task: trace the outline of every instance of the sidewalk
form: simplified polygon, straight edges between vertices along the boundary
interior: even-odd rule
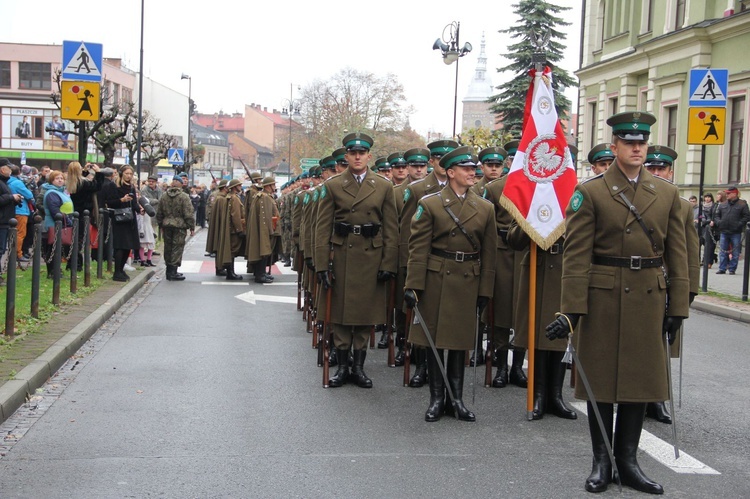
[[[741,301],[745,276],[744,267],[745,262],[744,258],[740,258],[735,276],[727,274],[717,275],[718,264],[714,264],[707,274],[707,291],[726,295],[726,298],[701,294],[695,299],[692,308],[724,317],[744,322],[750,323],[750,301]],[[703,280],[703,268],[701,269],[700,281],[702,290]]]

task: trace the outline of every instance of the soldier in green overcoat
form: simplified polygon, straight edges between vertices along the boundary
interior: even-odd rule
[[[331,319],[339,363],[337,373],[328,381],[331,387],[341,386],[349,380],[349,369],[346,360],[349,347],[353,347],[352,381],[361,387],[370,388],[372,383],[363,370],[372,325],[385,322],[386,298],[386,283],[396,275],[398,234],[397,218],[392,183],[369,170],[366,165],[371,159],[372,138],[363,133],[351,133],[343,139],[349,170],[331,178],[320,189],[314,253],[314,265],[324,290],[332,287],[331,304]],[[330,260],[333,275],[328,272]]]
[[[447,348],[447,376],[455,401],[459,419],[473,422],[476,416],[466,408],[462,400],[465,359],[465,350],[474,349],[477,317],[493,295],[497,235],[493,206],[469,189],[474,182],[476,157],[468,146],[458,148],[442,157],[440,164],[447,172],[449,180],[447,186],[437,193],[421,198],[412,220],[404,299],[408,307],[413,307],[417,302],[426,327],[437,349],[437,357],[431,348],[426,349],[430,392],[430,403],[424,419],[429,422],[438,421],[446,407],[444,382],[440,369],[443,364],[443,351]],[[408,341],[423,347],[431,346],[420,324],[411,324]]]
[[[576,385],[575,397],[588,400],[588,414],[593,414],[592,403],[596,403],[604,424],[604,435],[593,417],[588,417],[593,454],[592,471],[584,484],[587,492],[605,491],[612,478],[612,468],[604,438],[614,441],[614,455],[622,484],[643,492],[661,494],[664,489],[645,475],[639,466],[636,457],[647,402],[663,401],[668,398],[666,355],[663,334],[673,337],[689,313],[689,282],[684,217],[677,187],[655,177],[643,167],[651,125],[657,120],[646,112],[627,112],[614,115],[606,121],[613,131],[612,151],[616,159],[607,171],[576,186],[566,212],[566,236],[563,259],[561,314],[547,329],[548,337],[566,338],[580,321],[576,343],[581,366],[586,372],[595,400],[590,400],[581,382]],[[613,407],[616,402],[618,407],[613,439]]]

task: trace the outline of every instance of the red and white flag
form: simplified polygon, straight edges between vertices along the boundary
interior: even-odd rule
[[[516,221],[542,250],[546,250],[562,236],[565,230],[565,211],[577,183],[576,170],[554,104],[554,96],[551,84],[551,69],[547,66],[540,75],[533,68],[530,73],[533,78],[526,103],[522,136],[499,203],[511,213]]]

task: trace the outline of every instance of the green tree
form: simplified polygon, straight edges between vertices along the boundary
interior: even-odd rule
[[[565,119],[570,116],[571,101],[564,96],[564,89],[578,85],[567,71],[556,65],[563,57],[565,33],[556,28],[571,25],[557,15],[561,12],[570,10],[570,7],[562,7],[543,0],[521,0],[513,5],[515,14],[520,17],[520,22],[512,23],[510,28],[500,30],[499,33],[506,33],[518,42],[508,45],[508,53],[501,55],[512,62],[506,66],[498,69],[499,73],[510,72],[514,75],[509,81],[496,87],[500,92],[489,98],[487,102],[494,103],[492,110],[497,116],[498,122],[502,122],[505,130],[511,133],[516,137],[520,137],[526,96],[530,81],[528,73],[533,66],[532,56],[536,49],[533,42],[537,36],[549,35],[549,42],[544,49],[546,56],[546,64],[552,69],[552,85],[555,95],[555,105],[559,119]]]

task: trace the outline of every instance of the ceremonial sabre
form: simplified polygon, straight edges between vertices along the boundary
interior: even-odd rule
[[[675,459],[679,459],[679,452],[677,434],[677,427],[676,416],[674,408],[673,391],[672,387],[671,368],[671,360],[669,340],[669,334],[664,334],[665,343],[666,365],[670,407],[672,419],[672,434]]]
[[[414,313],[427,339],[435,357],[441,374],[443,378],[450,400],[450,402],[454,410],[455,417],[459,419],[458,411],[453,392],[448,379],[443,362],[442,356],[438,355],[437,349],[420,312],[416,303],[413,308]]]
[[[682,387],[683,365],[683,347],[684,339],[683,330],[684,324],[682,324],[679,333],[680,340],[679,353],[680,360],[679,363],[679,377],[678,400],[678,407],[681,408],[682,398]]]
[[[478,351],[477,344],[479,340],[479,334],[480,314],[479,307],[476,310],[476,323],[474,345],[474,361],[473,372],[474,378],[472,388],[472,404],[475,404],[475,395],[477,380],[477,365],[479,361],[478,356]]]
[[[569,331],[566,352],[561,362],[569,363],[572,359],[585,389],[593,410],[612,465],[620,492],[622,491],[619,472],[615,461],[611,443],[608,438],[601,415],[598,408],[595,397],[576,351],[572,344],[571,340],[573,333],[573,329],[568,318]],[[562,315],[567,318],[564,314],[557,313],[556,316]]]

